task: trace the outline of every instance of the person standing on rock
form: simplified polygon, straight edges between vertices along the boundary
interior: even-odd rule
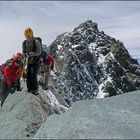
[[[27,74],[26,78],[27,76],[27,81],[26,81],[28,92],[29,92],[35,95],[38,95],[38,85],[37,74],[40,62],[41,48],[41,44],[39,40],[35,39],[35,37],[33,35],[33,30],[30,28],[26,28],[28,29],[25,29],[24,33],[26,40],[23,41],[22,46],[22,50],[25,57],[28,57],[27,65],[27,69],[26,74]]]

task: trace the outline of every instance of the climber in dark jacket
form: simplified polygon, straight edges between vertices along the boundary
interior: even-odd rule
[[[27,69],[26,73],[27,75],[27,86],[28,92],[30,92],[35,95],[38,95],[38,85],[37,74],[39,66],[40,61],[41,49],[41,42],[40,44],[39,40],[35,39],[33,35],[33,32],[31,28],[27,28],[24,33],[26,40],[23,42],[22,47],[23,52],[24,56],[28,56]]]

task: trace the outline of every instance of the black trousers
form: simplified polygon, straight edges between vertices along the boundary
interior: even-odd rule
[[[27,64],[27,71],[26,72],[27,76],[27,80],[26,84],[27,84],[28,91],[38,90],[38,84],[37,75],[39,66],[39,62],[38,62],[31,64]]]
[[[0,80],[0,95],[1,107],[2,107],[4,102],[9,94],[9,90],[8,83],[7,85],[4,81]]]
[[[17,78],[16,83],[16,87],[17,91],[21,91],[21,85],[20,78]]]

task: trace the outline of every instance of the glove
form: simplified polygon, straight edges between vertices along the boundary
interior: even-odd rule
[[[23,57],[29,57],[29,56],[26,52],[25,54],[24,52]]]
[[[52,64],[51,66],[51,70],[53,70],[54,66]]]

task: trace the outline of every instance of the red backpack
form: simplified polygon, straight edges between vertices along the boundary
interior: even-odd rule
[[[4,69],[6,66],[10,66],[11,67],[13,59],[13,58],[9,59],[5,62],[5,63],[0,66],[0,80],[5,80],[4,73]]]

